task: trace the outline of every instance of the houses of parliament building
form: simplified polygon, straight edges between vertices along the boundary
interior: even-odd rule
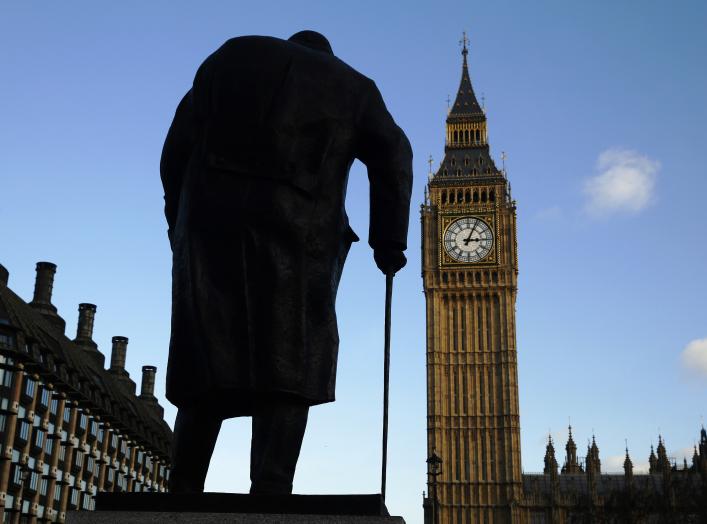
[[[428,490],[424,502],[426,524],[464,524],[625,522],[629,523],[678,522],[707,522],[707,432],[703,429],[691,463],[673,464],[667,455],[663,439],[650,454],[650,472],[636,475],[627,449],[623,474],[602,474],[599,450],[594,439],[581,459],[570,428],[563,465],[559,468],[552,439],[548,441],[542,474],[523,474],[521,464],[515,309],[518,268],[516,232],[516,201],[512,198],[505,170],[498,170],[490,153],[485,112],[475,97],[469,74],[466,36],[462,48],[462,77],[457,94],[446,118],[445,155],[436,172],[430,175],[421,211],[422,233],[422,275],[426,304],[426,328]]]

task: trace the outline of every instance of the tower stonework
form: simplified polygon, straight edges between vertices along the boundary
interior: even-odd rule
[[[516,209],[504,171],[498,169],[490,155],[485,112],[475,97],[469,76],[465,38],[462,50],[463,62],[461,83],[455,100],[447,115],[445,155],[436,173],[431,174],[421,211],[422,231],[422,274],[426,303],[427,345],[427,437],[428,457],[434,452],[443,460],[441,474],[428,477],[428,520],[437,523],[508,523],[521,521],[522,483],[516,345],[515,311],[517,276]]]

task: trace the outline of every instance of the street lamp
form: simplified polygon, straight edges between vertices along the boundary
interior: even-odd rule
[[[441,474],[443,461],[437,454],[435,449],[433,449],[432,453],[426,461],[428,468],[428,474],[431,478],[432,498],[432,524],[437,524],[437,499],[436,480],[437,476]]]

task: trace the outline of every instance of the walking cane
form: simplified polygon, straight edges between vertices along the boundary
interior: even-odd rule
[[[387,451],[388,428],[389,381],[390,361],[390,343],[391,321],[391,311],[393,280],[394,273],[386,273],[386,280],[385,316],[384,355],[384,392],[383,415],[383,431],[382,454],[382,467],[381,492],[383,501],[385,503],[386,489]]]

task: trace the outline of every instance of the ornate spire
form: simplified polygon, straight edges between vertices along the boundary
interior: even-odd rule
[[[595,436],[593,434],[592,438],[592,442],[590,446],[588,446],[587,457],[587,463],[586,470],[591,473],[600,474],[601,468],[601,462],[599,456],[599,450],[595,440]]]
[[[448,99],[448,110],[446,122],[445,156],[430,183],[437,179],[462,179],[469,180],[481,177],[490,177],[499,178],[504,176],[496,167],[489,150],[486,116],[474,93],[469,73],[468,60],[468,39],[465,32],[460,41],[462,56],[462,72],[460,84],[454,101],[450,108]]]
[[[630,491],[633,487],[633,464],[630,458],[629,452],[627,444],[626,445],[624,465],[625,482],[626,488]]]
[[[557,474],[557,470],[558,466],[555,456],[555,451],[551,435],[548,435],[548,443],[546,447],[546,451],[544,459],[544,474]]]
[[[569,433],[568,440],[566,446],[565,445],[566,453],[565,463],[562,469],[562,473],[579,473],[583,471],[579,464],[577,458],[577,447],[573,439],[572,434],[572,428],[570,424],[568,427]]]
[[[461,40],[463,61],[462,68],[462,76],[459,88],[454,102],[449,113],[448,122],[455,117],[472,117],[476,121],[485,120],[484,113],[475,96],[472,86],[468,69],[468,59],[467,61],[468,52],[467,43],[469,42],[465,31]]]
[[[633,470],[633,466],[632,462],[630,458],[628,447],[626,447],[625,452],[624,469],[626,476],[632,476]]]
[[[649,473],[653,474],[658,472],[657,467],[658,462],[657,458],[655,454],[653,445],[651,445],[651,450],[649,458]]]
[[[667,454],[663,439],[661,435],[659,435],[659,441],[657,449],[657,472],[665,472],[670,470],[670,463]]]

